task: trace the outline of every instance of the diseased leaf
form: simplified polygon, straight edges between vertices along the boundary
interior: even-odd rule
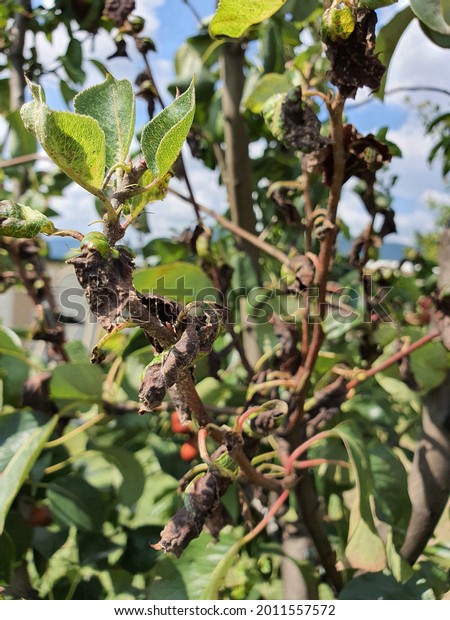
[[[450,35],[450,23],[447,21],[450,17],[450,10],[444,5],[448,3],[438,0],[410,0],[410,6],[415,15],[429,28],[434,31],[443,35]]]
[[[40,212],[27,206],[7,200],[0,202],[0,235],[8,236],[18,238],[34,238],[38,233],[51,234],[54,232],[55,228],[52,222],[44,215]]]
[[[376,94],[380,99],[384,98],[386,83],[390,61],[394,53],[399,40],[414,17],[414,14],[409,6],[398,13],[384,26],[380,30],[377,37],[376,46],[376,51],[379,59],[386,68],[386,72],[382,79],[380,87]]]
[[[106,165],[108,169],[118,163],[124,163],[129,151],[135,124],[135,99],[134,92],[131,82],[126,79],[118,80],[108,73],[105,81],[84,90],[77,95],[74,100],[74,108],[76,112],[96,119],[104,132],[106,140]]]
[[[195,97],[194,82],[192,81],[188,89],[150,121],[143,129],[141,140],[142,150],[149,170],[157,177],[161,178],[167,173],[179,155],[183,144],[189,132],[194,117],[195,107]]]
[[[0,453],[4,468],[0,475],[0,535],[3,531],[7,512],[31,469],[41,452],[43,446],[52,433],[58,419],[56,415],[44,423],[40,414],[29,413],[24,423],[20,418],[21,414],[13,413],[0,416],[0,435],[2,447]],[[17,430],[11,435],[12,427]]]
[[[220,0],[217,10],[210,24],[210,36],[215,37],[226,36],[232,38],[240,38],[250,26],[257,24],[272,16],[287,0],[248,0],[243,3],[242,0]]]
[[[22,106],[21,114],[25,127],[36,135],[42,146],[49,156],[69,177],[94,195],[101,196],[100,189],[102,185],[105,171],[105,135],[98,122],[93,118],[69,112],[61,112],[52,110],[47,106],[43,89],[38,85],[28,81],[28,85],[33,95],[33,101]]]

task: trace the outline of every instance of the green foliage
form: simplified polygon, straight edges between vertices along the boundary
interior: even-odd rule
[[[34,238],[38,233],[51,234],[54,230],[54,225],[47,217],[38,211],[29,207],[10,201],[0,201],[0,235],[21,238]]]
[[[250,26],[257,24],[270,17],[284,4],[285,0],[267,0],[257,1],[253,0],[243,3],[238,0],[220,0],[216,13],[211,21],[209,30],[212,37],[219,37],[224,36],[232,38],[240,38]]]
[[[39,85],[28,82],[34,101],[26,104],[22,107],[21,114],[26,128],[35,134],[44,149],[52,160],[72,179],[91,193],[98,195],[103,182],[105,170],[105,135],[98,122],[94,118],[69,112],[59,112],[51,110],[47,105],[43,89]]]
[[[51,435],[57,422],[56,415],[50,419],[37,413],[25,413],[15,412],[8,414],[4,414],[0,419],[0,436],[2,440],[2,447],[0,448],[1,476],[2,483],[0,489],[0,534],[3,533],[6,516],[11,505],[37,459],[40,455],[45,443]]]
[[[57,112],[48,107],[42,87],[29,81],[33,101],[11,112],[9,81],[0,79],[0,112],[9,122],[8,155],[34,154],[37,138],[59,169],[57,173],[14,166],[1,173],[5,199],[0,206],[0,233],[17,239],[55,232],[49,207],[70,182],[62,173],[96,196],[105,229],[81,236],[78,261],[98,265],[104,291],[125,292],[111,283],[120,274],[128,287],[128,266],[115,242],[152,202],[165,198],[172,174],[182,176],[176,161],[186,137],[194,154],[212,169],[220,167],[225,138],[220,59],[225,38],[245,38],[244,87],[241,99],[242,142],[252,144],[251,179],[259,239],[287,255],[281,262],[261,250],[257,273],[229,230],[203,223],[178,239],[139,237],[131,303],[143,303],[146,328],[108,334],[102,366],[89,364],[87,347],[78,341],[60,344],[59,334],[45,329],[46,299],[34,331],[0,329],[0,584],[10,584],[17,566],[25,567],[39,599],[92,599],[180,600],[189,599],[273,600],[284,597],[282,563],[287,556],[279,541],[298,523],[294,492],[256,537],[247,535],[269,511],[278,492],[259,487],[238,471],[237,454],[242,445],[258,475],[292,484],[280,446],[287,420],[302,401],[306,402],[300,435],[325,431],[301,458],[312,459],[309,471],[292,469],[300,476],[314,476],[323,518],[321,523],[346,581],[340,599],[440,599],[448,588],[448,549],[441,543],[428,547],[415,567],[406,566],[399,553],[411,513],[407,476],[420,427],[422,398],[445,380],[450,359],[442,344],[434,340],[340,397],[326,391],[344,376],[345,384],[427,333],[426,302],[436,289],[435,255],[410,254],[413,271],[366,265],[365,258],[376,258],[384,232],[372,226],[357,257],[342,251],[338,236],[326,294],[330,312],[321,320],[313,297],[305,306],[307,291],[317,283],[321,251],[331,229],[327,220],[332,164],[328,106],[336,102],[330,88],[330,61],[323,55],[320,34],[323,6],[318,0],[250,2],[222,0],[209,26],[183,43],[175,57],[174,101],[144,126],[140,141],[147,168],[130,149],[135,128],[135,96],[132,81],[115,79],[101,62],[93,61],[106,80],[76,94],[86,75],[80,34],[72,32],[74,20],[82,30],[111,32],[119,46],[133,39],[138,45],[142,18],[133,16],[119,28],[101,14],[104,2],[97,0],[81,15],[76,3],[57,2],[62,14],[39,6],[31,24],[51,41],[59,22],[66,27],[70,42],[53,75],[68,106],[74,98],[74,112]],[[374,221],[391,214],[391,188],[370,181],[391,155],[402,156],[383,128],[366,137],[347,124],[348,151],[344,174]],[[175,387],[155,411],[138,417],[141,376],[170,357],[186,362],[184,380],[194,376],[196,391],[213,423],[207,429],[227,438],[219,449],[211,437],[197,450],[198,421],[175,425],[186,412]],[[189,516],[197,510],[196,486],[209,473],[222,481],[213,503],[222,507],[176,559],[158,550],[158,538],[184,506]],[[448,46],[447,16],[436,3],[412,2],[379,31],[376,54],[387,65],[404,30],[416,18],[432,41]],[[391,0],[334,3],[323,17],[323,40],[342,51],[355,37],[355,8],[372,10],[395,3]],[[173,300],[183,305],[206,299],[226,304],[229,324],[210,347],[192,351],[187,326],[209,307],[205,302],[183,314]],[[302,560],[290,559],[305,579],[312,598],[334,598],[319,558],[314,553]],[[319,330],[323,343],[308,384],[292,386],[309,337]],[[305,156],[285,138],[301,116],[316,142]],[[447,115],[441,113],[428,127],[438,135],[430,159],[447,152]],[[392,321],[379,320],[371,304],[383,287],[393,287],[384,302]],[[1,287],[8,287],[14,266],[4,244],[0,249]],[[119,317],[109,305],[101,321],[111,333],[129,310],[127,294]],[[156,86],[148,77],[138,86],[152,117]],[[29,63],[35,76],[47,74],[33,50]],[[164,329],[168,345],[154,347],[153,329]],[[344,204],[337,220],[339,232],[349,235]],[[46,355],[38,359],[34,339],[44,333]],[[0,8],[0,26],[13,16],[11,3]],[[20,199],[9,188],[26,180],[27,187]],[[37,278],[30,286],[39,301],[43,280]],[[257,343],[256,364],[250,358],[249,338]],[[360,276],[370,272],[373,299]],[[181,335],[187,347],[175,349],[172,341]],[[239,286],[254,287],[245,300]],[[211,319],[194,333],[211,329]],[[327,99],[327,106],[313,92],[319,90]],[[163,204],[154,217],[166,218]],[[41,261],[46,250],[36,245]]]
[[[76,113],[94,118],[99,124],[105,135],[106,143],[106,167],[110,169],[113,165],[124,163],[128,155],[134,131],[135,119],[135,101],[133,88],[129,79],[118,80],[108,73],[104,82],[84,90],[77,95],[74,100],[74,108]]]
[[[195,110],[195,99],[194,82],[193,79],[188,89],[155,117],[143,128],[141,140],[142,150],[149,170],[157,177],[162,178],[169,170],[177,158],[191,126]]]

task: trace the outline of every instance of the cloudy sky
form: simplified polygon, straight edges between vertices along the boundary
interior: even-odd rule
[[[388,139],[398,144],[403,153],[403,159],[394,158],[388,173],[398,175],[398,181],[394,189],[394,208],[397,213],[398,234],[389,236],[388,241],[412,242],[416,230],[425,231],[433,227],[432,215],[426,207],[427,197],[447,200],[446,189],[440,176],[440,161],[430,167],[426,161],[432,142],[424,133],[417,107],[427,99],[448,109],[448,97],[434,93],[398,93],[387,96],[384,103],[362,91],[356,101],[348,103],[348,116],[361,132],[376,132],[383,126],[389,126]],[[173,77],[173,59],[175,51],[187,36],[195,34],[197,27],[195,18],[182,0],[136,0],[136,13],[146,19],[145,33],[155,40],[158,52],[152,59],[154,73],[162,92]],[[401,87],[423,86],[442,87],[442,77],[448,73],[449,51],[439,48],[427,40],[417,25],[413,23],[402,38],[391,63],[386,91]],[[96,219],[91,197],[73,185],[63,198],[55,200],[53,206],[62,214],[56,222],[59,227],[74,227],[86,232],[94,228],[82,224]],[[193,224],[192,210],[188,205],[170,196],[163,202],[152,205],[151,227],[153,236],[161,236]],[[186,153],[189,173],[198,201],[222,212],[227,208],[225,193],[218,183],[217,175],[203,167],[199,160],[194,160]],[[68,38],[65,29],[61,25],[51,45],[42,33],[38,34],[38,52],[48,67],[66,50]],[[340,214],[354,233],[359,232],[367,218],[358,200],[350,191],[345,191]],[[105,33],[83,42],[86,53],[93,58],[104,59],[114,51],[114,46]],[[108,62],[108,66],[116,77],[129,77],[138,74],[140,58],[132,52],[130,44],[131,68],[129,59],[118,58]],[[44,82],[50,105],[62,109],[64,105],[58,93],[56,78],[49,75]],[[213,12],[216,0],[190,0],[199,12],[204,17]],[[378,11],[380,23],[387,22],[398,9],[408,4],[406,0],[401,0],[397,5]],[[86,63],[89,85],[101,80],[101,75],[93,65]],[[145,122],[145,105],[138,100],[138,126]],[[182,185],[175,180],[173,185],[182,189]]]

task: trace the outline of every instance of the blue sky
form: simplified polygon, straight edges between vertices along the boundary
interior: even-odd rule
[[[382,126],[390,126],[388,137],[399,145],[404,155],[403,159],[394,159],[388,173],[398,175],[399,179],[394,192],[394,207],[397,212],[398,235],[387,237],[389,241],[412,242],[416,230],[425,231],[432,227],[432,215],[426,207],[427,196],[446,201],[446,188],[440,176],[440,161],[430,168],[425,160],[431,147],[431,140],[426,137],[416,107],[426,99],[448,107],[448,100],[445,96],[428,93],[411,93],[409,105],[405,103],[406,93],[398,93],[387,98],[383,103],[363,90],[358,95],[356,102],[349,102],[347,112],[349,120],[356,125],[360,132],[375,132]],[[197,27],[196,19],[182,0],[136,0],[136,13],[146,18],[146,33],[155,40],[158,53],[152,56],[152,66],[159,85],[162,89],[173,79],[173,59],[176,50],[187,36],[195,34]],[[392,61],[387,86],[388,90],[402,86],[442,86],[442,77],[448,74],[449,51],[440,49],[427,40],[418,27],[413,25],[405,34]],[[160,236],[179,230],[194,222],[190,206],[170,196],[163,202],[152,205],[151,223],[153,235]],[[186,151],[189,173],[199,201],[222,212],[227,208],[225,192],[218,184],[217,174],[205,169],[198,160],[193,160]],[[91,198],[81,189],[72,186],[65,198],[55,200],[55,205],[62,214],[56,224],[61,227],[78,227],[82,221],[96,220]],[[348,189],[344,192],[341,215],[350,226],[353,233],[358,233],[368,219],[358,199]],[[51,45],[41,36],[38,48],[43,58],[50,60],[64,53],[68,38],[62,28]],[[135,77],[141,60],[131,51],[131,61],[120,58],[109,62],[108,66],[116,77]],[[90,42],[85,43],[85,51],[93,57],[106,58],[115,48],[106,35],[101,34],[95,38],[93,51]],[[57,108],[65,107],[56,89],[56,79],[49,76],[44,84],[49,95],[49,102]],[[192,4],[203,17],[214,11],[215,0],[191,0]],[[387,22],[397,10],[407,4],[407,0],[400,0],[399,4],[378,11],[380,23]],[[97,69],[87,63],[88,77],[87,86],[102,79]],[[138,126],[145,122],[145,104],[138,100]],[[81,226],[83,233],[94,228]],[[174,180],[174,184],[183,189],[182,184]],[[371,102],[364,103],[368,96]]]

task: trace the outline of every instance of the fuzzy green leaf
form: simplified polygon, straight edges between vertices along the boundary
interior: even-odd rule
[[[22,106],[21,114],[25,127],[36,135],[42,146],[52,160],[73,180],[88,191],[97,196],[101,195],[100,189],[102,185],[105,171],[105,135],[97,120],[90,117],[69,112],[61,112],[52,110],[47,106],[43,89],[38,85],[27,81],[33,96],[33,101]]]
[[[250,26],[257,24],[272,16],[278,9],[282,7],[286,0],[247,0],[245,3],[240,0],[220,0],[218,8],[210,24],[210,36],[215,37],[226,36],[232,38],[240,38]]]
[[[443,0],[410,0],[410,5],[413,12],[427,27],[434,31],[443,35],[450,35],[450,9],[448,6],[448,2],[444,2]]]
[[[74,108],[76,112],[96,119],[105,134],[106,142],[106,165],[108,169],[118,163],[124,163],[129,151],[135,124],[135,97],[131,82],[126,79],[118,80],[108,73],[105,81],[84,90],[77,95],[74,100]]]
[[[18,238],[34,238],[38,233],[52,234],[55,228],[52,222],[44,215],[40,212],[27,206],[7,200],[0,202],[0,235],[8,236]]]
[[[192,81],[188,89],[157,115],[144,127],[141,140],[142,150],[149,170],[157,177],[161,178],[167,173],[179,154],[190,129],[194,117],[195,107],[195,97],[194,82]]]

